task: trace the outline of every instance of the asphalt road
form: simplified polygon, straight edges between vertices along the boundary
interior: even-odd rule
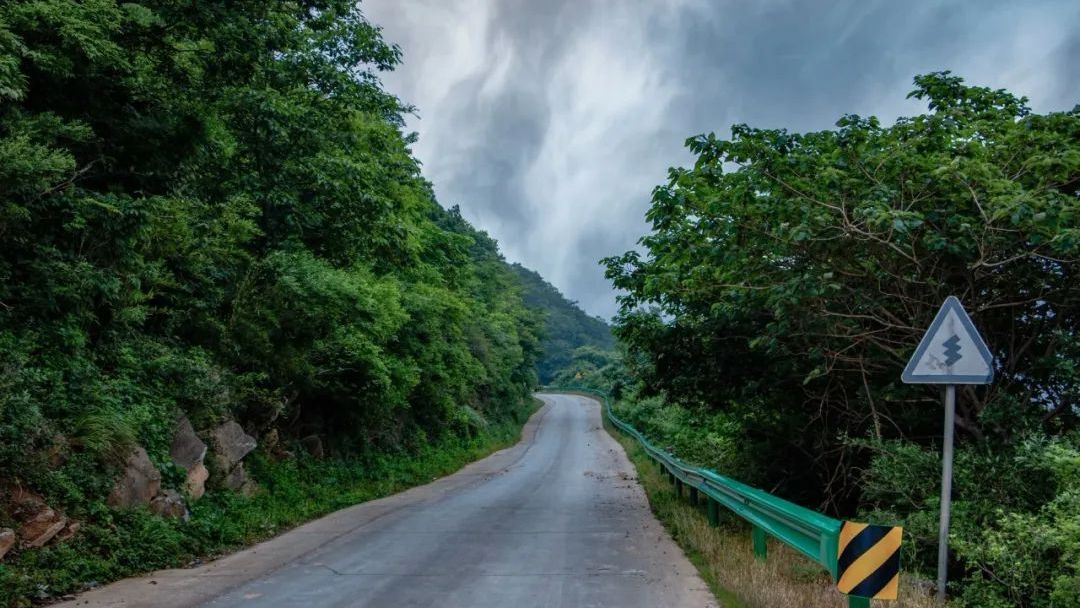
[[[431,484],[335,513],[257,546],[199,568],[164,571],[110,585],[78,597],[70,606],[342,607],[536,608],[568,607],[715,607],[716,603],[691,564],[652,515],[631,466],[620,446],[602,429],[599,403],[588,398],[565,395],[540,395],[546,404],[529,422],[520,443]]]

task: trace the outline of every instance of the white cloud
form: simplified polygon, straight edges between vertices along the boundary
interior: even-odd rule
[[[903,3],[867,0],[745,2],[741,0],[370,0],[363,9],[405,52],[404,65],[384,79],[388,88],[419,108],[422,119],[409,122],[421,135],[415,150],[444,205],[460,204],[466,217],[499,240],[507,257],[535,269],[592,313],[608,316],[615,311],[613,294],[596,261],[632,248],[646,229],[643,216],[653,187],[666,180],[666,167],[691,161],[681,144],[686,137],[708,130],[725,135],[733,122],[798,130],[829,128],[842,113],[874,114],[886,120],[924,110],[918,102],[904,99],[915,74],[948,68],[972,82],[1029,95],[1036,111],[1071,108],[1080,98],[1080,3],[1069,0]]]

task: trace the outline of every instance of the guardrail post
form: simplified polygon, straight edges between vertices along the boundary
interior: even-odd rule
[[[715,527],[719,527],[719,505],[716,500],[707,497],[708,504],[707,505],[709,526]]]
[[[870,608],[871,604],[871,600],[869,598],[853,596],[848,596],[848,608]]]
[[[754,555],[756,559],[763,560],[767,559],[767,538],[764,530],[756,526],[752,527],[752,542]]]
[[[676,495],[681,498],[683,493],[683,484],[682,480],[675,476],[675,483]]]
[[[698,503],[698,488],[694,486],[690,486],[689,493],[689,500],[692,506],[696,506]]]

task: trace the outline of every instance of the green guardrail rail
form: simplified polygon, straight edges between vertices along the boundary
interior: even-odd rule
[[[764,560],[767,556],[766,534],[798,551],[827,570],[835,582],[838,577],[838,545],[843,522],[785,500],[712,471],[686,463],[674,455],[655,446],[638,430],[615,415],[608,395],[594,389],[579,387],[542,387],[542,391],[584,393],[602,401],[608,420],[622,432],[636,439],[652,459],[660,465],[672,479],[680,496],[683,485],[688,486],[691,500],[696,501],[701,494],[708,498],[708,520],[715,527],[719,522],[718,506],[725,507],[752,525],[752,541],[755,557]],[[848,595],[849,608],[870,608],[870,599]]]

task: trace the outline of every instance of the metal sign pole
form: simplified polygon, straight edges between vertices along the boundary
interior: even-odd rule
[[[955,413],[956,385],[986,385],[992,382],[994,374],[994,358],[958,299],[950,295],[942,305],[901,375],[902,381],[908,384],[936,384],[945,386],[945,414],[938,565],[937,598],[944,601],[946,595],[948,550],[948,536],[950,521]]]
[[[955,418],[955,385],[951,384],[945,386],[945,417],[943,451],[943,463],[938,558],[937,583],[937,599],[944,602],[946,595],[948,548],[948,538],[950,523],[954,428]]]

